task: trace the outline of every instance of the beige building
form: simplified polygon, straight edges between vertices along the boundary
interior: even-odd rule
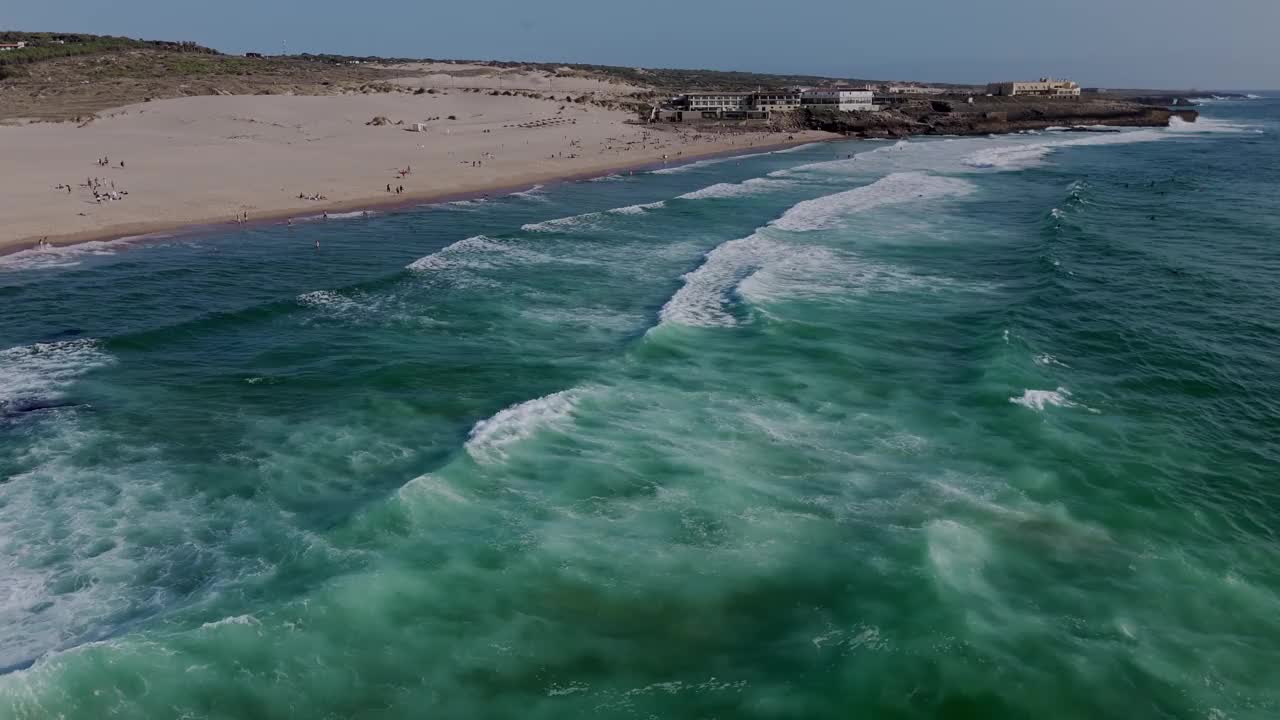
[[[1057,97],[1079,97],[1081,93],[1080,85],[1072,81],[1047,78],[1042,78],[1037,81],[1019,81],[988,84],[987,93],[996,96],[1034,96]]]
[[[889,86],[887,90],[888,94],[924,94],[928,95],[945,94],[949,92],[946,88],[941,88],[925,86],[907,85],[899,85],[895,86]]]
[[[797,91],[762,92],[754,94],[753,100],[755,109],[770,112],[783,112],[795,110],[801,107],[802,99],[801,93]]]
[[[801,105],[807,107],[836,109],[842,111],[871,111],[879,109],[874,103],[874,94],[871,90],[859,88],[812,88],[801,92]]]

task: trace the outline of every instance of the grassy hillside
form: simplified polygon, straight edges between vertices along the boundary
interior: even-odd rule
[[[215,55],[217,51],[189,42],[147,41],[123,37],[90,35],[86,34],[5,31],[0,33],[0,42],[13,42],[24,41],[29,45],[25,48],[0,53],[0,78],[22,75],[22,67],[45,61],[68,57],[95,55],[134,49],[155,49],[173,52]]]

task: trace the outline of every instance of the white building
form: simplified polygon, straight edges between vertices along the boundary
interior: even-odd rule
[[[996,96],[1035,96],[1058,97],[1080,97],[1081,89],[1079,85],[1072,81],[1054,79],[1045,77],[1035,81],[1019,81],[988,84],[987,93]]]
[[[27,43],[24,41],[16,41],[18,42],[6,43],[0,43],[0,51],[8,51],[21,49],[25,48]]]
[[[866,89],[844,88],[812,88],[801,92],[801,104],[805,107],[836,109],[842,111],[873,111],[879,109],[873,102],[873,91]]]
[[[703,93],[691,93],[684,96],[685,105],[689,110],[700,111],[745,111],[753,109],[753,93],[745,92],[724,92],[716,93],[707,92]]]

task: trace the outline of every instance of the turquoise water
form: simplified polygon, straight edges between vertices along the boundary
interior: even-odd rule
[[[1280,714],[1280,284],[1280,100],[1212,103],[1200,124],[1157,130],[826,144],[384,214],[24,253],[0,259],[0,717],[11,718],[782,718],[1272,718]]]

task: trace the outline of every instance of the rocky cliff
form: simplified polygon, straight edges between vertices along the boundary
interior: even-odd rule
[[[824,110],[800,109],[779,122],[784,129],[801,128],[816,129],[860,137],[900,137],[912,135],[973,135],[1014,132],[1058,126],[1077,127],[1085,126],[1166,127],[1174,115],[1193,121],[1198,114],[1193,110],[1173,110],[1163,107],[1123,101],[1083,99],[975,98],[971,104],[967,97],[911,101],[879,112],[843,112]]]

